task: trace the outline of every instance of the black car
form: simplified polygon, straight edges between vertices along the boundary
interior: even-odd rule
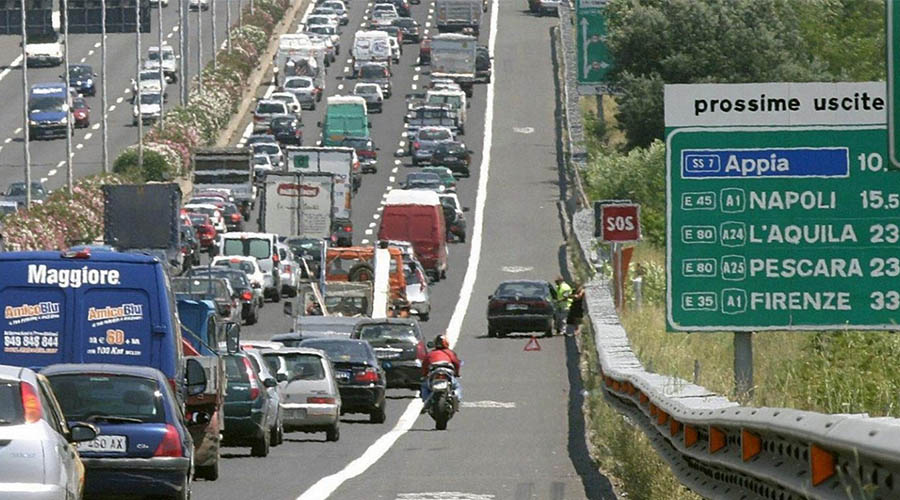
[[[333,223],[331,240],[334,246],[343,247],[352,246],[353,228],[351,220],[346,218],[336,218]]]
[[[317,280],[320,275],[322,267],[322,260],[327,250],[327,242],[322,239],[297,237],[288,237],[283,242],[288,245],[301,268],[301,277],[305,279]]]
[[[404,42],[411,43],[419,43],[421,39],[420,29],[418,24],[413,18],[405,17],[397,18],[392,21],[392,26],[399,28],[403,35]]]
[[[69,81],[70,87],[74,88],[78,93],[87,96],[96,96],[95,80],[97,76],[90,65],[84,64],[74,64],[69,66]],[[60,79],[65,81],[65,75],[60,75]]]
[[[385,100],[391,96],[391,72],[387,65],[376,63],[368,63],[361,66],[358,75],[359,82],[374,83],[381,85]]]
[[[504,336],[510,332],[543,332],[547,336],[551,336],[554,328],[555,305],[550,283],[536,280],[512,280],[502,282],[494,292],[488,298],[487,316],[489,337]]]
[[[301,129],[302,123],[293,115],[276,115],[271,118],[270,127],[270,131],[277,141],[282,144],[288,144],[300,146],[302,143],[303,133]]]
[[[469,177],[472,151],[467,149],[464,143],[458,142],[445,142],[437,145],[432,155],[431,162],[433,165],[442,166],[449,168],[455,176]]]
[[[410,318],[386,318],[374,320],[365,320],[356,326],[350,338],[368,341],[374,350],[386,373],[387,379],[387,387],[392,388],[398,387],[416,390],[420,388],[422,377],[422,363],[427,354],[426,343],[419,326],[418,320]]]
[[[476,61],[475,65],[476,69],[475,80],[485,83],[490,83],[492,75],[492,59],[488,47],[479,45],[476,49]]]
[[[302,341],[299,346],[320,349],[328,355],[332,363],[342,402],[341,413],[369,413],[371,423],[382,423],[386,420],[385,407],[386,374],[382,368],[371,345],[362,339],[333,338],[315,338]]]
[[[273,378],[263,379],[247,353],[241,352],[223,356],[228,386],[224,406],[225,422],[222,438],[222,446],[251,446],[251,456],[264,457],[268,455],[270,446],[280,444],[271,442],[272,435],[267,423],[273,419],[269,414],[272,407],[269,403],[269,394],[267,389],[277,387],[277,381]]]
[[[240,210],[235,203],[223,203],[222,206],[223,215],[225,222],[227,231],[235,231],[239,232],[243,230],[243,216]]]
[[[362,173],[377,173],[377,151],[380,149],[376,147],[371,139],[367,137],[345,137],[341,144],[342,147],[349,147],[355,149],[361,165]]]
[[[214,267],[193,267],[186,275],[186,277],[203,277],[224,278],[228,279],[235,294],[239,296],[241,307],[241,318],[248,326],[257,323],[259,318],[259,310],[263,305],[264,302],[261,297],[257,297],[246,273],[241,270],[216,266]]]

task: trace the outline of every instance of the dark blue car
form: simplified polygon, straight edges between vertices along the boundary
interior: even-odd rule
[[[189,497],[192,477],[191,470],[193,445],[190,434],[184,424],[171,388],[165,376],[155,368],[107,364],[55,364],[42,370],[42,374],[48,377],[67,420],[72,424],[80,421],[94,423],[100,430],[94,441],[79,443],[78,450],[86,469],[85,496],[120,496],[145,491],[164,498],[183,499]]]
[[[75,89],[80,94],[84,96],[95,96],[96,93],[95,82],[96,75],[90,65],[84,64],[75,64],[69,66],[69,82],[71,87]],[[62,79],[64,80],[64,74]]]

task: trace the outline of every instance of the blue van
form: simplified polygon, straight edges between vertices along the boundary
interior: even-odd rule
[[[45,137],[65,137],[71,129],[70,124],[73,119],[71,112],[72,96],[64,83],[40,83],[31,86],[28,99],[29,125],[29,134],[31,138],[37,139]]]
[[[185,365],[182,347],[182,338],[174,298],[162,263],[152,256],[109,252],[41,252],[0,253],[0,297],[2,344],[0,363],[37,369],[60,363],[105,363],[151,367],[159,370],[166,376],[180,404],[186,399]]]

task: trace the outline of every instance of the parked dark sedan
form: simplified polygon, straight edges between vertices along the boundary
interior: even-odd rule
[[[350,338],[368,341],[373,348],[386,373],[387,379],[387,387],[392,388],[397,387],[418,390],[421,384],[422,376],[422,364],[427,354],[426,343],[419,326],[418,320],[411,318],[386,318],[382,319],[364,320],[356,326]]]
[[[302,123],[293,115],[277,115],[272,117],[270,125],[270,130],[280,144],[289,144],[298,146],[302,145],[303,133],[301,129]]]
[[[456,175],[466,177],[470,177],[470,167],[472,151],[467,149],[464,143],[453,141],[455,142],[439,143],[432,154],[431,163],[434,165],[447,167]]]
[[[392,21],[392,25],[398,27],[402,33],[404,41],[408,41],[410,43],[419,43],[421,40],[420,29],[418,24],[413,18],[407,17],[400,17],[402,18],[397,18]]]
[[[233,289],[234,293],[238,295],[241,305],[241,319],[248,325],[257,324],[259,317],[259,310],[263,305],[263,299],[255,293],[249,280],[246,273],[243,270],[227,268],[220,266],[214,267],[194,267],[186,275],[186,277],[203,277],[224,278],[228,279]]]
[[[96,92],[95,84],[94,80],[97,76],[90,65],[84,64],[74,64],[69,66],[69,81],[70,87],[74,88],[77,93],[86,96],[95,96]],[[65,81],[65,75],[60,75],[60,79]]]
[[[554,326],[554,317],[555,309],[551,286],[548,282],[535,280],[513,280],[502,282],[494,292],[488,298],[487,316],[489,337],[504,336],[510,332],[543,332],[547,336],[552,335]]]
[[[269,396],[267,389],[277,386],[277,381],[273,378],[262,379],[247,353],[240,352],[224,356],[228,389],[225,400],[225,422],[223,434],[223,446],[251,446],[251,456],[264,457],[268,455],[270,446],[279,444],[271,442],[271,433],[268,424],[272,419],[268,412],[272,410],[268,400]]]
[[[342,401],[341,413],[369,413],[371,423],[382,423],[386,420],[385,403],[386,376],[378,361],[372,346],[365,340],[337,338],[315,338],[302,341],[299,347],[308,347],[322,350],[327,354],[333,365]]]

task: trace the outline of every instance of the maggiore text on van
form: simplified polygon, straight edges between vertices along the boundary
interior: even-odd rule
[[[49,268],[44,264],[37,265],[29,263],[28,268],[27,282],[31,284],[38,284],[57,285],[62,288],[80,288],[83,284],[96,285],[120,285],[120,272],[115,269],[91,269],[86,266],[79,269],[61,269]]]

